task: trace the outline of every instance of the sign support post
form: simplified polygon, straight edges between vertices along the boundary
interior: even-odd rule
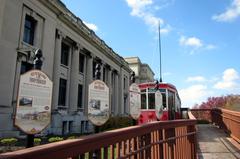
[[[100,80],[101,76],[101,66],[102,65],[98,64],[97,63],[96,68],[95,76],[97,80]],[[100,129],[100,127],[101,126],[97,125],[95,127],[95,133],[99,133]]]
[[[36,52],[35,56],[34,65],[34,69],[38,70],[42,70],[41,69],[43,62],[41,59],[42,57],[42,52],[39,48]],[[34,134],[28,134],[27,137],[27,141],[26,148],[33,147],[34,145]]]
[[[89,85],[88,104],[88,118],[95,126],[95,133],[99,133],[101,125],[103,125],[109,118],[109,107],[110,109],[109,102],[109,89],[107,85],[102,81],[100,80],[101,74],[101,64],[98,63],[95,67],[95,80]],[[95,158],[99,158],[101,150],[102,149],[99,149],[94,151],[92,158],[97,159]]]
[[[34,53],[34,59],[33,63],[35,68],[29,71],[28,71],[20,76],[18,94],[17,98],[16,113],[14,119],[14,125],[27,134],[26,143],[27,148],[34,146],[34,135],[42,131],[50,124],[51,120],[51,116],[52,86],[52,82],[49,78],[45,73],[41,71],[42,61],[42,51],[38,48]]]

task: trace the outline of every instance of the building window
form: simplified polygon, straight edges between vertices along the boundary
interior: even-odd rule
[[[66,104],[66,98],[67,84],[67,80],[60,78],[59,91],[58,101],[58,105],[65,106]]]
[[[62,124],[62,135],[68,134],[67,133],[67,121],[63,121]]]
[[[89,124],[87,120],[85,123],[85,131],[87,131],[88,133]]]
[[[34,18],[28,15],[26,15],[25,18],[24,30],[24,34],[23,41],[31,45],[33,45],[34,41],[34,36],[36,23],[36,19],[35,21]]]
[[[73,121],[69,121],[68,130],[69,133],[72,133],[73,131]]]
[[[124,113],[127,113],[127,96],[124,96]]]
[[[79,58],[79,72],[84,73],[84,68],[85,56],[84,55],[80,53]]]
[[[81,130],[80,131],[82,135],[84,132],[84,121],[81,121]]]
[[[93,73],[92,71],[93,75],[93,80],[95,78],[96,66],[97,62],[96,64],[96,61],[93,61],[93,69],[92,67],[93,71],[92,69]]]
[[[61,52],[61,64],[66,65],[64,66],[68,66],[68,60],[70,47],[66,44],[64,43],[62,43]]]
[[[124,91],[126,88],[126,77],[124,77]]]
[[[20,73],[22,74],[32,69],[33,69],[33,64],[32,64],[25,62],[22,61],[21,66],[21,72]]]
[[[78,107],[81,108],[82,108],[82,102],[83,90],[83,86],[80,84],[78,84]]]
[[[103,81],[106,82],[106,69],[107,68],[103,67],[103,76],[102,74],[103,78]]]

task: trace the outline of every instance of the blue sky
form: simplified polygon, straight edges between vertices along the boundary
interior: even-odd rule
[[[159,78],[159,69],[158,36],[157,29],[159,20],[161,24],[162,56],[163,81],[174,84],[178,89],[182,102],[183,107],[190,107],[197,103],[199,104],[211,96],[217,96],[240,93],[240,77],[239,73],[240,69],[240,0],[109,0],[63,0],[69,10],[81,19],[102,39],[119,55],[124,57],[137,56],[141,59],[142,63],[147,63],[151,67],[155,74],[155,78]]]

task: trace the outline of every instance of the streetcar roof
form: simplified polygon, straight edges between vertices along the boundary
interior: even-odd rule
[[[158,84],[159,86],[159,88],[172,89],[176,91],[178,90],[176,88],[173,84],[162,82]],[[148,88],[152,88],[156,86],[156,83],[154,82],[148,82],[144,83],[138,84],[140,88],[141,89]]]

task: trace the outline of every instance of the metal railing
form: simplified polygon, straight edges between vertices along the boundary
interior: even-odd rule
[[[123,159],[196,159],[196,131],[195,127],[197,121],[193,119],[188,120],[162,121],[158,122],[154,122],[143,125],[134,126],[105,132],[87,136],[77,139],[72,139],[54,143],[38,146],[31,148],[3,154],[0,154],[0,159],[13,159],[17,158],[26,159],[55,159],[53,158],[62,159],[82,159],[89,158],[116,159],[114,158]]]
[[[240,112],[227,110],[225,109],[212,109],[211,113],[212,115],[212,122],[216,125],[223,129],[234,139],[239,143],[240,143]]]
[[[220,109],[217,108],[213,109],[191,109],[191,113],[195,116],[197,120],[204,120],[212,123],[218,126],[226,132],[234,139],[239,143],[240,143],[240,112],[228,110],[226,109]]]
[[[212,109],[192,109],[190,110],[193,115],[197,120],[201,120],[205,121],[212,122]]]

